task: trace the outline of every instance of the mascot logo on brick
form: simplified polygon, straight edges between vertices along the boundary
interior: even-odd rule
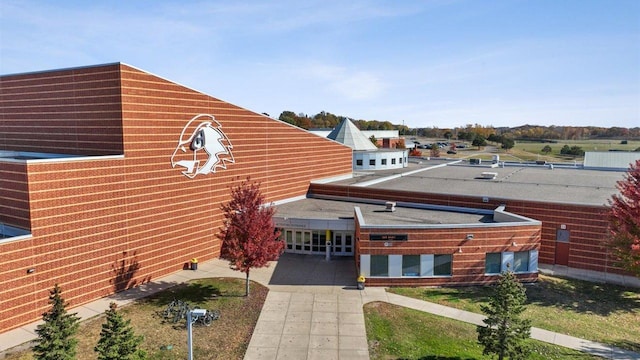
[[[193,179],[199,174],[205,175],[211,173],[215,173],[218,168],[227,169],[227,164],[235,162],[232,152],[233,147],[229,139],[221,129],[222,127],[218,121],[216,121],[213,115],[204,114],[200,114],[191,119],[184,128],[182,132],[177,146],[171,158],[171,164],[174,169],[177,165],[185,169],[181,172],[189,178]]]

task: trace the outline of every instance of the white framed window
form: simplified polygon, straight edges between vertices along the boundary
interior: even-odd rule
[[[404,255],[375,255],[361,254],[360,273],[366,276],[398,278],[401,277],[437,277],[452,276],[452,254]]]
[[[441,255],[434,255],[434,261],[433,276],[452,276],[452,254],[443,254]]]
[[[531,251],[516,252],[486,253],[485,266],[485,274],[499,274],[504,271],[510,270],[516,273],[526,273],[537,272],[538,268],[538,250],[529,250]]]
[[[485,268],[485,273],[490,274],[498,274],[501,272],[502,266],[502,253],[486,253]]]
[[[385,277],[389,275],[389,261],[387,255],[371,255],[370,264],[370,276],[378,276]]]
[[[420,269],[421,262],[420,255],[402,255],[402,276],[409,276],[416,277],[421,274]]]

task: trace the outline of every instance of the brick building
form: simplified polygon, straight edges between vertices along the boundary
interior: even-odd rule
[[[457,285],[490,283],[509,264],[525,282],[535,280],[539,264],[553,264],[617,274],[603,246],[607,224],[603,217],[606,201],[616,191],[615,182],[623,177],[620,172],[521,166],[493,168],[495,179],[479,177],[484,168],[453,161],[424,161],[397,169],[353,174],[353,149],[118,62],[114,64],[13,75],[0,76],[0,303],[0,332],[40,319],[47,307],[47,294],[56,282],[62,286],[67,301],[76,306],[184,269],[192,257],[204,261],[219,256],[220,243],[216,236],[223,222],[220,206],[229,200],[230,188],[248,177],[260,182],[263,195],[278,206],[275,220],[290,253],[354,257],[357,268],[374,285]]]
[[[260,183],[262,192],[270,202],[304,196],[312,179],[351,176],[351,149],[276,120],[252,112],[123,64],[115,64],[5,76],[0,77],[0,220],[2,235],[0,243],[0,332],[39,319],[46,308],[48,291],[59,282],[67,300],[75,306],[180,270],[192,258],[207,260],[218,256],[220,244],[215,235],[222,224],[221,204],[229,200],[230,187],[249,176]]]

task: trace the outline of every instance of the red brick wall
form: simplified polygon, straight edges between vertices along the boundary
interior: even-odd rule
[[[540,239],[540,225],[528,225],[526,226],[508,226],[436,229],[431,228],[417,229],[372,229],[364,227],[359,228],[358,253],[374,255],[409,255],[432,254],[452,254],[452,276],[441,278],[371,278],[366,281],[370,284],[389,286],[425,286],[448,285],[467,285],[484,284],[494,281],[495,277],[485,277],[485,261],[486,253],[511,251],[515,252],[539,249]],[[396,241],[386,242],[392,246],[385,246],[385,241],[369,240],[371,234],[400,234],[408,234],[408,241]],[[537,274],[522,274],[521,279],[536,280]],[[475,236],[472,240],[466,240],[466,235],[471,233]]]
[[[18,163],[0,162],[0,223],[1,223],[25,229],[30,229],[29,198],[28,187],[26,177],[26,164],[22,163]]]
[[[603,215],[606,210],[604,206],[561,204],[531,201],[491,198],[485,203],[481,197],[427,193],[355,187],[326,184],[311,184],[310,193],[316,194],[362,198],[373,198],[385,200],[425,203],[440,205],[488,209],[493,209],[502,204],[506,204],[507,211],[542,221],[541,244],[539,259],[540,263],[547,264],[553,264],[555,260],[555,248],[556,232],[563,224],[571,233],[569,259],[569,266],[575,268],[624,274],[620,269],[612,266],[605,244],[607,232],[607,222]]]
[[[65,299],[75,306],[180,270],[193,256],[203,261],[219,256],[220,243],[216,236],[222,223],[221,204],[229,200],[230,189],[248,176],[261,182],[261,188],[269,202],[304,195],[311,179],[351,174],[351,149],[277,121],[251,112],[124,65],[116,65],[122,72],[117,81],[122,84],[122,132],[121,157],[115,157],[30,163],[17,171],[21,186],[28,183],[31,224],[32,238],[0,244],[0,332],[38,319],[47,308],[47,294],[56,282],[61,285]],[[214,115],[233,144],[234,163],[224,170],[190,179],[171,166],[170,160],[183,128],[191,118],[202,113]],[[111,80],[113,64],[101,71],[96,68],[86,68],[91,74],[100,73]],[[74,78],[54,72],[50,75],[61,82],[69,82]],[[83,80],[82,68],[70,72]],[[48,131],[49,127],[30,129],[35,133]],[[94,144],[87,144],[90,153],[96,152]],[[33,145],[32,151],[48,151]],[[100,99],[101,90],[97,89],[95,99]],[[35,273],[27,274],[28,268],[35,268]],[[74,148],[79,154],[88,149]],[[46,134],[36,134],[37,138],[46,138]],[[46,78],[46,74],[36,74],[38,78]]]
[[[0,149],[8,150],[83,155],[121,154],[122,150],[119,65],[114,65],[7,76],[0,77],[0,128],[2,129],[0,139]]]

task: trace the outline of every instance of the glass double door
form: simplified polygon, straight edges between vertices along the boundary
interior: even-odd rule
[[[333,254],[343,256],[354,255],[353,242],[353,233],[349,232],[344,232],[336,231],[332,233],[332,238]]]
[[[305,254],[325,254],[327,249],[326,245],[327,240],[326,230],[304,230],[286,229],[283,231],[287,252]],[[354,252],[353,233],[349,232],[332,231],[331,234],[331,253],[334,255],[344,256],[353,255]]]
[[[294,230],[285,230],[284,232],[287,252],[306,254],[324,254],[326,250],[326,235],[324,231]]]

